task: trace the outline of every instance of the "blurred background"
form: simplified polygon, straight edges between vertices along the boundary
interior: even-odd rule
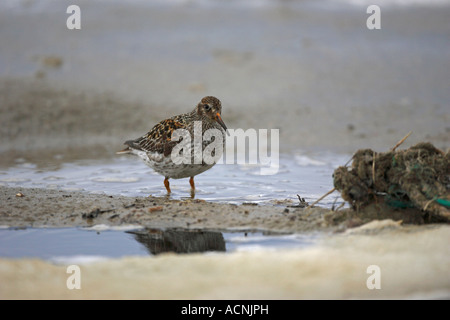
[[[359,148],[372,148],[378,151],[386,151],[410,131],[414,131],[405,143],[405,147],[421,141],[430,141],[443,150],[450,146],[450,1],[402,0],[382,1],[334,0],[307,1],[245,0],[108,1],[80,0],[2,0],[0,4],[0,152],[3,165],[10,163],[19,157],[32,161],[52,161],[56,159],[112,158],[124,141],[144,134],[157,122],[173,115],[190,111],[204,95],[216,95],[223,103],[223,119],[229,128],[280,129],[281,153],[326,151],[351,154]],[[377,4],[381,10],[381,30],[368,30],[366,22],[370,15],[366,11],[370,4]],[[69,30],[66,25],[68,17],[67,6],[77,4],[81,11],[81,30]]]

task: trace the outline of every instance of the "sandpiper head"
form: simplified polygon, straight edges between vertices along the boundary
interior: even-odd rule
[[[204,116],[207,117],[220,124],[222,128],[227,132],[227,128],[221,117],[221,112],[222,108],[220,100],[215,97],[211,96],[207,96],[203,98],[202,99],[197,106],[197,112],[200,116]]]

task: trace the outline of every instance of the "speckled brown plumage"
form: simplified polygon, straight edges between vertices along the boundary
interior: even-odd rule
[[[208,96],[203,98],[191,112],[184,114],[178,115],[162,121],[157,124],[146,134],[136,139],[126,141],[127,148],[117,153],[132,153],[137,155],[143,159],[145,163],[159,173],[165,175],[165,187],[170,194],[170,189],[168,181],[169,178],[179,178],[190,177],[190,184],[194,190],[194,185],[193,176],[209,169],[212,165],[201,164],[177,165],[172,162],[170,157],[174,146],[182,141],[172,141],[172,135],[175,130],[180,129],[186,129],[193,137],[194,129],[194,123],[201,120],[202,130],[202,134],[209,129],[217,129],[224,133],[227,129],[221,118],[221,113],[222,109],[220,100],[212,96]],[[203,149],[208,142],[203,141]],[[223,135],[223,141],[225,141],[225,135]]]

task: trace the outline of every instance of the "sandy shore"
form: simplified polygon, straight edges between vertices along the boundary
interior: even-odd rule
[[[43,189],[12,188],[0,187],[0,199],[3,205],[0,209],[0,225],[16,227],[48,227],[89,226],[104,224],[112,226],[123,225],[138,225],[150,228],[176,228],[230,230],[262,230],[295,233],[318,231],[329,232],[341,232],[374,220],[391,219],[409,224],[425,224],[420,210],[394,210],[380,204],[368,207],[363,211],[357,212],[351,209],[343,209],[335,211],[317,206],[310,208],[305,208],[294,202],[278,200],[273,204],[259,205],[252,203],[239,205],[222,203],[212,203],[199,199],[174,200],[167,197],[135,197],[114,196]]]
[[[43,227],[90,226],[97,224],[115,225],[139,225],[152,228],[231,229],[235,228],[251,230],[255,229],[285,232],[295,232],[332,229],[338,227],[324,221],[322,215],[330,211],[326,209],[318,208],[311,209],[308,218],[302,218],[301,208],[295,208],[295,203],[290,202],[264,206],[211,203],[196,199],[178,200],[173,200],[163,197],[151,197],[139,198],[103,195],[75,192],[64,192],[56,190],[12,188],[0,187],[1,193],[0,198],[3,205],[0,211],[0,225]],[[18,192],[24,196],[18,197]]]
[[[450,298],[449,257],[450,225],[421,225],[402,224],[401,219],[395,212],[381,209],[365,217],[350,210],[336,212],[321,208],[308,209],[291,207],[292,203],[281,203],[266,206],[217,204],[196,200],[172,200],[164,198],[135,198],[38,189],[1,188],[0,225],[44,227],[54,227],[108,225],[138,225],[151,228],[175,228],[225,230],[264,230],[273,232],[320,233],[322,238],[317,245],[304,249],[264,250],[223,254],[194,254],[186,255],[164,254],[149,258],[133,257],[81,264],[81,290],[69,290],[66,285],[68,265],[58,265],[38,259],[0,259],[0,298],[5,299],[262,299],[416,299]],[[366,268],[375,265],[381,269],[382,289],[368,289],[367,280],[371,273]]]
[[[6,44],[0,47],[0,168],[9,168],[20,161],[36,165],[36,170],[51,170],[63,164],[82,159],[111,159],[124,140],[144,134],[157,121],[189,110],[205,95],[213,94],[222,99],[224,120],[229,128],[280,128],[280,152],[287,154],[320,150],[351,154],[361,147],[385,152],[409,131],[414,132],[402,146],[407,147],[428,140],[444,151],[449,148],[449,72],[444,66],[449,62],[449,7],[383,7],[383,22],[381,31],[367,31],[365,8],[350,6],[336,10],[324,10],[307,2],[284,2],[272,7],[202,6],[195,3],[171,7],[129,5],[80,0],[83,15],[82,30],[72,32],[65,27],[67,1],[28,1],[0,10],[0,41]],[[425,298],[450,298],[449,251],[450,229],[449,225],[423,225],[421,213],[390,210],[384,207],[371,208],[364,216],[347,209],[334,211],[318,207],[306,210],[293,202],[277,199],[270,205],[238,205],[152,197],[138,198],[41,189],[0,186],[0,225],[16,227],[72,227],[104,224],[114,226],[133,224],[147,227],[228,230],[239,229],[297,233],[318,232],[324,237],[319,245],[306,249],[203,255],[183,255],[165,254],[157,257],[116,259],[82,265],[82,290],[68,290],[66,267],[35,259],[0,259],[0,299],[130,299],[180,299]],[[369,290],[366,284],[369,265],[378,265],[381,271],[381,289]]]

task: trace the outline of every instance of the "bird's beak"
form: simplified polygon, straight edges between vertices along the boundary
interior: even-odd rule
[[[216,116],[216,121],[223,127],[227,134],[228,136],[229,134],[227,130],[227,128],[221,117],[219,113],[217,113]]]

